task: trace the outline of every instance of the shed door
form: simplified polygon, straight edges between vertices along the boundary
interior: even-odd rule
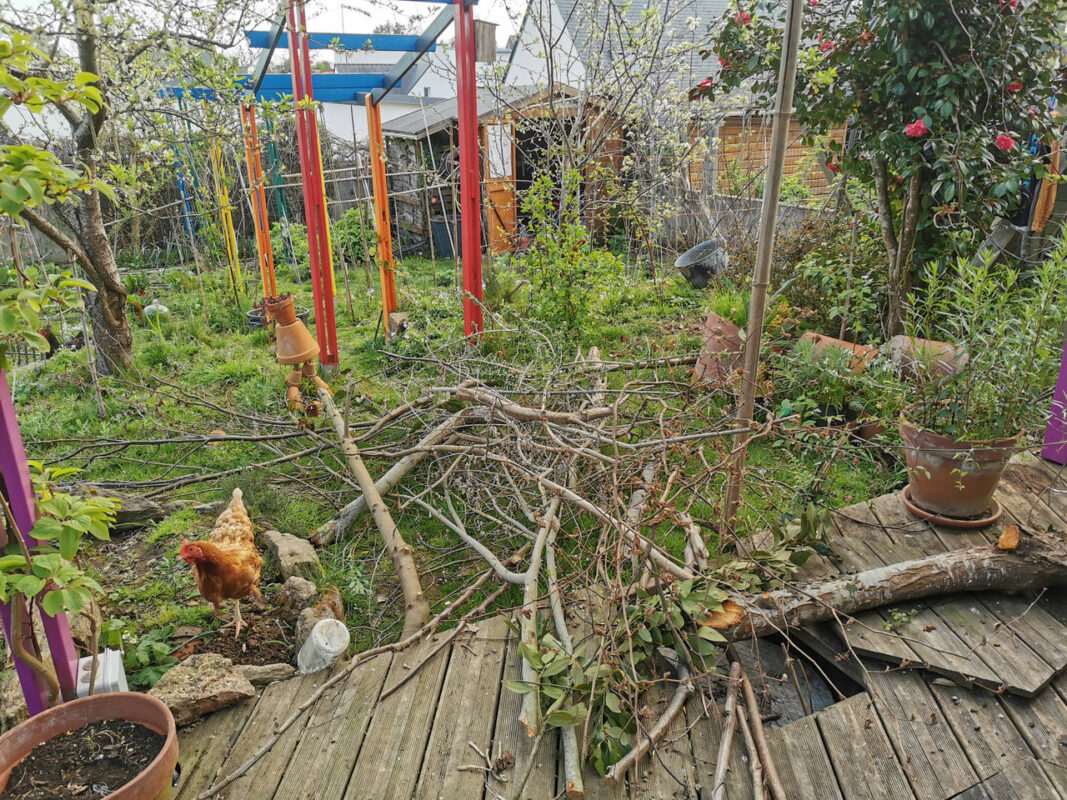
[[[515,160],[513,127],[510,123],[485,125],[486,181],[486,200],[488,227],[488,239],[490,251],[495,254],[509,252],[513,249],[517,224],[517,205],[515,183]]]

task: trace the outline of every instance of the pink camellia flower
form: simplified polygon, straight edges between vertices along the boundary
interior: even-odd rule
[[[998,149],[1005,151],[1009,151],[1015,148],[1016,144],[1015,139],[1010,136],[1005,134],[1001,134],[996,138],[995,143]]]
[[[913,123],[906,125],[904,131],[906,136],[917,139],[922,137],[929,132],[929,131],[921,118],[917,118]]]
[[[809,0],[809,5],[815,7],[819,5],[819,0]]]
[[[1024,87],[1023,83],[1017,79],[1014,80],[1005,87],[1005,90],[1010,93],[1016,93],[1022,90]]]
[[[739,11],[733,18],[736,23],[742,25],[748,25],[751,21],[751,15],[749,12]]]

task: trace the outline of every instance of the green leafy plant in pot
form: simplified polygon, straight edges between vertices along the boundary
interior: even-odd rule
[[[940,517],[945,524],[989,524],[999,513],[992,497],[1008,461],[1030,434],[1044,426],[1042,397],[1055,382],[1057,364],[1053,356],[1062,347],[1062,327],[1067,309],[1067,247],[1065,243],[1044,263],[1025,275],[1012,267],[994,264],[991,253],[983,253],[971,262],[960,258],[950,266],[935,263],[927,268],[923,292],[910,294],[905,319],[905,334],[912,338],[950,342],[967,357],[947,374],[939,353],[919,351],[906,370],[908,404],[899,422],[910,481],[903,498],[913,514]]]

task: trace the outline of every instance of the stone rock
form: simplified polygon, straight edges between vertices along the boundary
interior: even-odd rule
[[[166,516],[166,511],[161,505],[145,497],[104,488],[85,483],[81,483],[74,486],[74,492],[86,496],[99,496],[117,499],[122,504],[111,527],[111,533],[125,532],[144,527],[153,522],[158,522]]]
[[[206,502],[208,503],[197,504],[192,506],[193,510],[204,516],[217,517],[226,506],[226,503],[219,501]]]
[[[29,717],[25,702],[16,673],[13,670],[5,673],[0,684],[0,732],[6,732]]]
[[[295,575],[287,578],[277,596],[277,600],[284,618],[291,620],[295,620],[303,609],[314,606],[317,598],[317,589],[314,583],[300,576]]]
[[[292,664],[277,663],[265,665],[238,665],[234,668],[250,681],[254,687],[261,687],[274,682],[288,679],[295,674],[295,668]]]
[[[274,556],[284,580],[296,575],[307,578],[322,574],[322,568],[313,545],[308,541],[293,535],[272,530],[262,533],[262,538],[267,548]]]
[[[164,702],[170,709],[177,725],[185,725],[209,713],[255,696],[255,690],[249,679],[234,668],[231,660],[217,654],[208,653],[193,655],[169,670],[148,693]]]

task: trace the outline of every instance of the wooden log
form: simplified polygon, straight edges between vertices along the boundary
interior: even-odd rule
[[[348,434],[342,414],[337,408],[328,387],[321,383],[318,389],[318,395],[340,441],[348,466],[368,501],[368,505],[383,542],[390,555],[403,593],[405,605],[405,624],[401,639],[406,639],[424,626],[430,617],[430,608],[423,591],[411,548],[400,533],[374,482],[361,458],[359,450],[352,437]]]
[[[1015,550],[1005,551],[991,545],[949,552],[875,568],[833,580],[815,587],[783,589],[753,597],[737,596],[733,598],[741,610],[741,620],[734,625],[726,614],[717,626],[729,640],[770,635],[782,629],[800,627],[886,605],[937,595],[965,591],[1022,591],[1039,588],[1067,585],[1067,549],[1057,533],[1037,534],[1023,529],[1024,534]]]

